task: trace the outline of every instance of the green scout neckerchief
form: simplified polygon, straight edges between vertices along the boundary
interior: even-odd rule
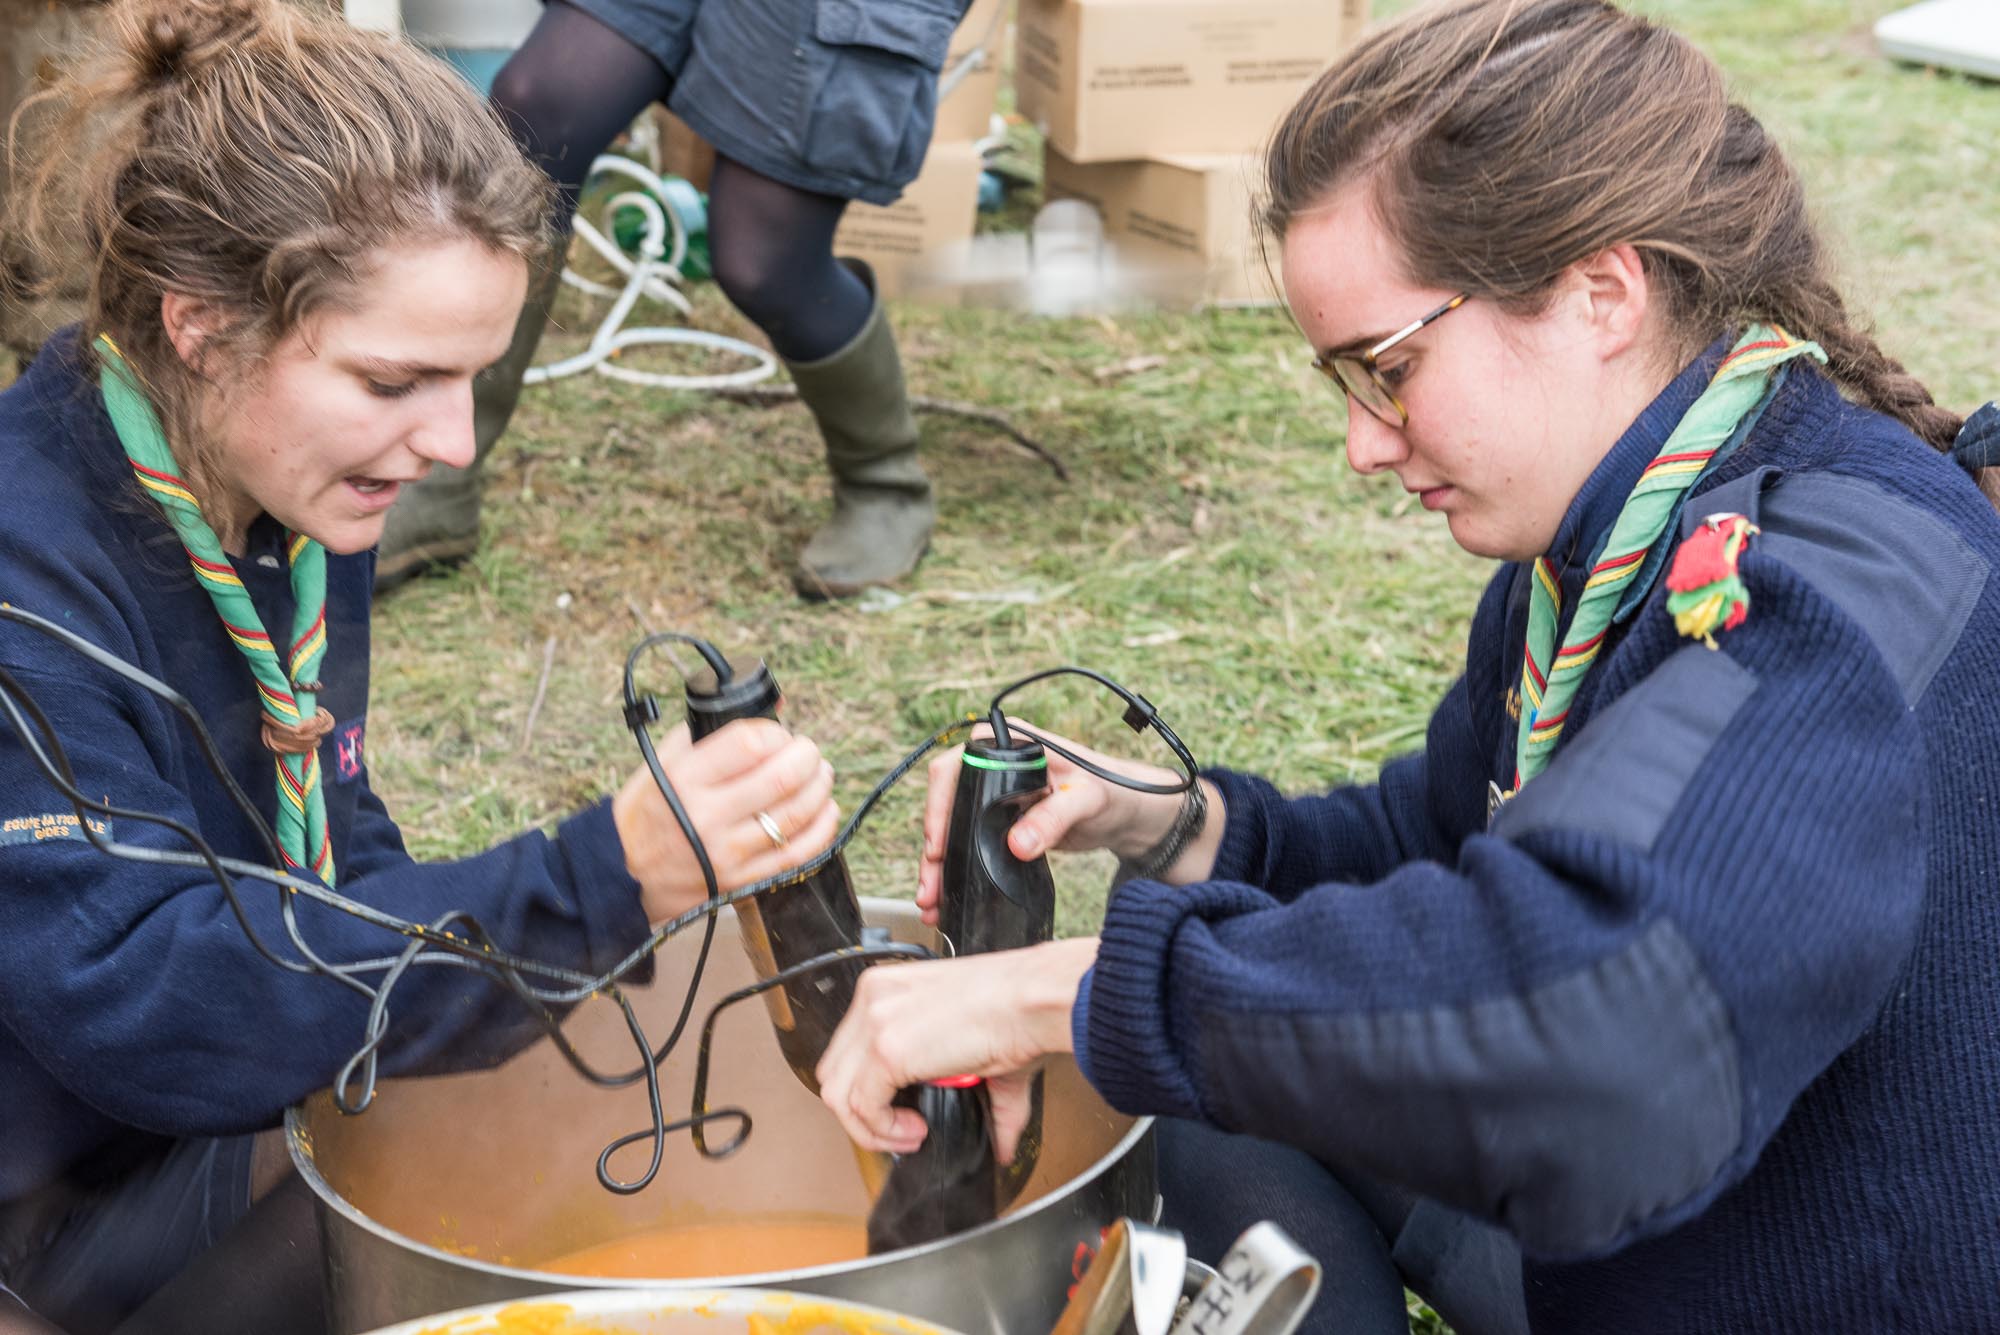
[[[1763,396],[1772,376],[1784,363],[1802,355],[1827,360],[1818,344],[1797,340],[1778,327],[1751,326],[1738,342],[1640,477],[1616,519],[1599,561],[1592,567],[1560,650],[1551,653],[1562,606],[1558,573],[1546,555],[1534,561],[1520,688],[1523,705],[1518,725],[1515,791],[1546,768],[1559,740],[1570,704],[1595,658],[1625,589],[1666,527],[1680,499]],[[1745,533],[1736,528],[1729,552],[1740,552]]]
[[[196,578],[209,595],[227,633],[249,663],[263,710],[263,744],[275,753],[279,796],[277,830],[280,849],[293,867],[308,867],[330,887],[335,879],[318,752],[319,741],[334,725],[329,712],[316,706],[320,668],[325,655],[326,552],[320,544],[288,530],[285,537],[296,609],[288,664],[279,655],[246,590],[178,470],[158,418],[118,348],[107,335],[96,340],[101,359],[100,388],[110,419],[140,484],[158,501],[185,546]]]

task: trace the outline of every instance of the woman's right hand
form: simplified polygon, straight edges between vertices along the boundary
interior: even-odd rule
[[[839,812],[831,798],[833,771],[814,743],[769,719],[733,721],[696,744],[683,723],[664,735],[658,747],[659,761],[703,843],[722,893],[743,887],[803,862],[826,848],[838,832]],[[659,924],[696,906],[706,898],[706,887],[696,856],[648,769],[641,765],[613,798],[613,816],[624,848],[628,872],[640,883],[647,920]],[[761,813],[773,822],[784,842],[775,842],[758,818]]]
[[[1108,848],[1124,859],[1137,859],[1167,835],[1184,800],[1181,794],[1147,794],[1109,783],[1052,750],[1048,751],[1050,795],[1027,810],[1013,826],[1007,842],[1015,857],[1029,861],[1054,848],[1072,852]],[[935,758],[929,765],[917,902],[927,923],[935,925],[944,849],[964,748],[956,748]],[[1149,764],[1111,757],[1025,722],[1021,725],[1106,769],[1146,783],[1179,783],[1181,774]],[[991,738],[991,728],[982,724],[974,733],[975,739]]]

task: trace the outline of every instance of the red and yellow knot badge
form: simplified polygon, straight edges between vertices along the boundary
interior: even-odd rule
[[[1717,630],[1736,629],[1747,617],[1750,596],[1738,572],[1739,558],[1750,537],[1761,531],[1742,514],[1732,513],[1710,514],[1699,528],[1678,546],[1665,579],[1669,593],[1667,607],[1680,634],[1701,640],[1709,649],[1718,648],[1713,637]]]

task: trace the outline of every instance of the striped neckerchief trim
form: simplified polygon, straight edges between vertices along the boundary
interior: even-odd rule
[[[1678,508],[1679,501],[1764,396],[1771,378],[1785,363],[1803,355],[1826,361],[1818,344],[1796,339],[1778,327],[1751,326],[1720,364],[1709,385],[1688,409],[1629,493],[1599,557],[1588,573],[1560,649],[1554,643],[1563,605],[1559,574],[1547,555],[1535,558],[1520,684],[1523,707],[1517,729],[1515,790],[1545,769],[1561,737],[1571,703],[1600,650],[1622,596]]]
[[[249,665],[264,717],[264,742],[274,753],[278,794],[276,831],[281,851],[293,868],[308,868],[330,886],[336,874],[326,815],[318,742],[332,726],[331,714],[316,704],[326,647],[326,549],[303,535],[287,532],[285,546],[296,609],[291,642],[282,658],[242,581],[180,472],[159,419],[118,346],[107,334],[96,338],[101,364],[99,384],[108,415],[140,486],[157,501],[184,545],[196,580],[208,595],[227,634]]]

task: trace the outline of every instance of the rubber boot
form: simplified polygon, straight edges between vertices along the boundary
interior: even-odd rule
[[[877,297],[861,330],[840,350],[820,360],[786,364],[801,397],[813,413],[825,442],[834,495],[834,514],[811,538],[798,559],[793,579],[800,594],[809,599],[850,597],[871,586],[892,583],[910,574],[927,548],[935,517],[931,485],[917,458],[918,435],[893,332]],[[858,260],[842,259],[872,291],[876,288],[872,271]]]
[[[506,355],[474,381],[475,458],[465,470],[436,466],[425,480],[405,489],[390,511],[376,559],[375,590],[384,592],[425,571],[459,564],[477,551],[480,533],[480,508],[484,461],[507,427],[547,323],[548,311],[561,279],[560,255],[531,272],[528,296]]]

